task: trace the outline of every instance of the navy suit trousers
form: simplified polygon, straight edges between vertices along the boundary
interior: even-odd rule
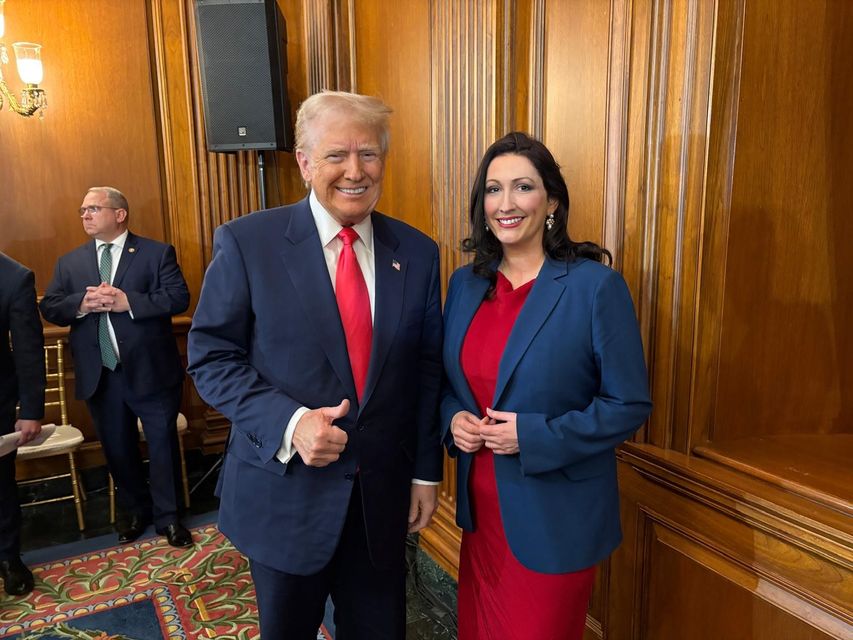
[[[21,511],[18,497],[15,473],[15,467],[16,451],[0,458],[0,560],[7,560],[19,556],[20,539]],[[0,415],[0,435],[13,432],[15,415],[14,409],[10,412],[3,411],[4,415]]]
[[[388,570],[378,570],[371,562],[366,538],[360,486],[356,478],[340,542],[330,563],[316,575],[302,576],[281,572],[251,559],[251,569],[258,601],[261,639],[315,640],[323,617],[326,599],[330,594],[334,605],[335,640],[403,640],[405,636],[405,556],[400,556],[398,565]]]
[[[87,402],[111,473],[116,484],[118,501],[124,510],[145,520],[153,516],[154,526],[161,528],[178,521],[180,508],[180,456],[176,424],[181,398],[181,385],[141,397],[134,394],[126,383],[124,373],[120,364],[115,371],[103,368],[97,390]],[[146,480],[140,452],[137,418],[141,419],[149,453],[150,493]]]

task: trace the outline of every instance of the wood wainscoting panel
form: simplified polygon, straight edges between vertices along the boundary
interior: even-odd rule
[[[302,4],[304,15],[304,37],[307,66],[307,78],[308,96],[323,90],[333,90],[337,88],[335,65],[335,44],[337,40],[334,21],[333,3],[329,0],[304,0]]]
[[[853,215],[853,180],[848,179],[853,160],[853,79],[848,68],[853,55],[853,2],[804,3],[793,0],[756,0],[747,2],[743,30],[743,49],[730,218],[724,267],[727,272],[720,335],[719,380],[709,440],[716,441],[771,434],[853,434],[853,277]]]
[[[395,3],[389,3],[382,0],[360,0],[354,5],[356,83],[358,92],[379,97],[392,108],[390,149],[386,162],[383,193],[377,209],[418,228],[429,235],[434,235],[434,215],[432,199],[432,143],[430,115],[431,78],[430,25],[430,3],[423,0]]]
[[[636,439],[686,450],[697,283],[697,257],[701,243],[701,224],[705,203],[705,182],[716,13],[715,4],[673,0],[658,2],[615,0],[611,4],[606,106],[606,138],[603,143],[603,241],[614,254],[614,267],[622,273],[634,297],[647,355],[655,409],[647,426]]]
[[[296,114],[299,106],[311,92],[308,87],[309,61],[311,57],[308,52],[308,33],[315,28],[308,23],[308,15],[315,17],[325,17],[327,14],[314,11],[308,14],[308,9],[302,0],[276,0],[286,22],[287,36],[287,88],[291,111],[292,124],[295,125]],[[307,192],[297,165],[293,152],[277,151],[264,153],[267,164],[266,184],[267,206],[272,207],[296,202],[306,196]]]
[[[175,245],[179,263],[191,293],[189,314],[195,309],[209,252],[204,249],[210,242],[205,242],[199,201],[198,148],[195,132],[196,113],[192,88],[192,68],[195,49],[191,18],[192,12],[182,0],[155,0],[149,4],[149,29],[154,52],[152,58],[156,83],[161,155],[161,171],[163,183],[163,199],[166,209],[171,242]]]
[[[544,112],[543,139],[561,167],[569,189],[570,200],[569,229],[572,240],[602,242],[608,84],[608,45],[612,2],[545,2],[544,64],[543,81]]]
[[[853,523],[842,514],[710,462],[650,446],[630,444],[621,451],[619,469],[625,542],[612,558],[608,618],[609,638],[642,640],[716,640],[720,638],[751,640],[791,640],[853,637]]]
[[[718,640],[722,638],[752,640],[829,640],[835,636],[832,629],[822,631],[809,624],[808,620],[823,617],[822,612],[803,602],[793,593],[733,562],[647,515],[652,521],[647,523],[645,567],[646,593],[639,637],[657,640]],[[717,614],[708,616],[708,603],[716,603]]]
[[[498,14],[495,3],[487,0],[467,3],[433,2],[431,19],[434,26],[431,32],[432,76],[431,113],[433,181],[432,192],[435,214],[435,235],[441,251],[443,283],[455,269],[468,262],[470,258],[461,252],[461,242],[470,234],[469,211],[470,193],[474,175],[484,152],[497,136],[495,107],[498,96],[497,44]]]

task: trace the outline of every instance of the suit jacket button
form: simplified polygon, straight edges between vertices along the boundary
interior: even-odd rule
[[[344,477],[345,477],[345,479],[350,481],[354,480],[355,474],[351,473],[346,473]]]
[[[362,432],[365,430],[366,426],[363,424],[359,424],[357,427],[357,431]]]

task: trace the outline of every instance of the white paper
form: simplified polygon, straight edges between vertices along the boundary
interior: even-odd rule
[[[20,435],[20,431],[0,436],[0,457],[7,455],[19,447]],[[38,446],[42,444],[53,435],[56,429],[56,425],[52,423],[43,425],[40,433],[33,441],[21,446],[24,448],[32,446]]]
[[[0,457],[7,455],[17,448],[20,436],[19,432],[14,432],[12,433],[0,436]]]

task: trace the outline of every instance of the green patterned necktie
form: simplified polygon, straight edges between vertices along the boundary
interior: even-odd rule
[[[115,370],[118,360],[111,341],[109,333],[108,320],[106,311],[99,314],[98,335],[102,362],[104,366],[111,370]],[[102,282],[111,283],[112,261],[111,249],[112,244],[106,243],[102,245],[102,251],[99,266],[100,276]]]

